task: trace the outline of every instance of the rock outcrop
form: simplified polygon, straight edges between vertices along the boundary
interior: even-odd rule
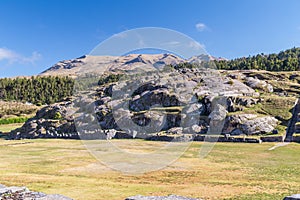
[[[66,197],[62,195],[57,194],[53,194],[49,195],[39,192],[30,191],[28,188],[24,187],[17,187],[13,186],[11,187],[7,187],[3,185],[0,185],[0,199],[3,200],[73,200],[70,198]]]
[[[264,90],[268,92],[273,92],[273,87],[272,85],[267,83],[266,81],[260,80],[257,78],[250,77],[246,77],[245,79],[245,83],[250,87],[254,89],[259,89]]]
[[[13,131],[8,135],[10,139],[36,138],[65,138],[78,139],[80,131],[80,136],[85,135],[90,139],[95,138],[92,134],[96,136],[103,135],[103,139],[110,139],[130,136],[140,138],[145,138],[145,134],[155,134],[162,131],[171,135],[194,134],[205,134],[209,132],[237,135],[243,134],[250,135],[268,133],[273,131],[277,124],[277,120],[269,116],[234,115],[226,117],[227,113],[240,111],[253,106],[260,101],[255,90],[251,88],[257,81],[250,81],[248,86],[237,80],[231,80],[230,78],[221,76],[218,71],[210,69],[172,66],[164,68],[160,71],[153,71],[120,74],[121,79],[112,79],[112,82],[102,82],[96,87],[80,91],[73,102],[63,102],[44,107],[40,110],[20,128]],[[152,64],[164,60],[164,66],[176,58],[167,54],[158,56],[146,56],[133,55],[122,57],[123,64],[127,66],[133,66],[137,63]],[[78,67],[72,65],[81,65],[84,59],[91,59],[86,56],[70,63],[70,68],[64,65],[59,67],[71,69]],[[217,123],[225,120],[225,123]],[[104,79],[110,76],[108,74]]]
[[[284,200],[300,200],[300,194],[293,194],[295,195],[288,196],[283,199]]]
[[[77,139],[79,138],[75,127],[74,121],[70,115],[68,115],[67,110],[71,103],[69,102],[65,102],[63,103],[59,103],[47,106],[38,111],[34,117],[30,119],[20,128],[14,130],[9,133],[9,139],[21,139],[28,138],[26,139],[43,138],[64,138]]]
[[[277,125],[278,121],[276,118],[270,116],[266,116],[260,117],[254,114],[240,114],[236,115],[228,116],[225,121],[225,125],[223,129],[223,133],[225,134],[236,135],[246,134],[247,135],[256,135],[260,134],[269,133],[273,131]]]

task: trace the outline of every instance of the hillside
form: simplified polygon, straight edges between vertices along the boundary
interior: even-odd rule
[[[93,106],[96,113],[89,113],[95,116],[90,119],[98,121],[102,129],[106,131],[112,130],[111,137],[129,137],[124,135],[131,135],[133,130],[123,130],[117,122],[122,119],[115,119],[114,108],[124,106],[121,102],[129,101],[129,111],[126,107],[125,117],[142,126],[147,126],[155,118],[159,124],[164,123],[160,130],[164,133],[179,135],[186,133],[205,134],[210,131],[210,125],[211,115],[215,115],[213,111],[214,100],[216,96],[220,96],[223,103],[217,112],[224,117],[225,123],[221,134],[240,135],[278,135],[283,137],[291,117],[294,104],[300,93],[300,71],[280,72],[273,72],[262,70],[212,70],[214,61],[218,67],[218,63],[232,64],[241,60],[228,60],[205,55],[195,56],[187,60],[178,57],[171,54],[132,54],[118,57],[110,56],[84,56],[76,59],[59,62],[36,77],[28,78],[0,79],[0,93],[3,100],[14,100],[39,104],[50,104],[41,110],[21,128],[11,133],[11,138],[62,137],[78,138],[78,134],[75,130],[73,116],[69,115],[69,108],[79,109],[76,116],[84,116],[89,108],[78,108],[78,103],[82,106]],[[184,114],[187,104],[184,100],[192,97],[197,99],[193,109],[188,114],[204,117],[199,123],[182,126],[181,122],[185,121]],[[296,56],[298,50],[295,48],[278,54],[265,56],[266,61],[271,61],[274,56],[289,60],[290,55]],[[140,128],[136,128],[134,135],[143,138]],[[253,62],[261,57],[246,58]],[[134,92],[129,96],[121,90]],[[165,113],[167,117],[165,123],[161,117]],[[119,87],[121,93],[114,96]],[[74,100],[73,102],[67,101],[71,96]],[[75,83],[77,90],[72,90]],[[130,84],[138,84],[138,87]]]
[[[238,58],[231,60],[221,60],[216,62],[218,69],[233,70],[249,70],[253,69],[256,70],[279,71],[296,71],[300,69],[300,48],[293,47],[295,48],[285,50],[278,53],[267,54],[263,54],[263,53],[253,56]]]
[[[134,137],[155,140],[169,140],[175,137],[180,140],[186,134],[196,134],[198,140],[202,140],[206,134],[215,134],[219,131],[224,135],[238,136],[237,140],[244,141],[238,137],[245,135],[250,136],[277,136],[278,140],[282,140],[291,115],[294,104],[299,93],[299,82],[300,72],[273,72],[249,70],[233,71],[220,71],[202,68],[198,65],[180,64],[176,66],[167,66],[158,73],[154,71],[143,74],[139,72],[133,75],[122,71],[117,74],[113,71],[98,77],[83,78],[98,82],[96,84],[77,92],[74,101],[57,103],[45,107],[37,112],[37,114],[20,128],[10,133],[10,139],[31,138],[79,138],[78,132],[81,132],[81,138],[86,133],[89,138],[99,134],[104,138],[130,138]],[[219,130],[211,130],[211,117],[224,119],[224,125],[220,125]],[[143,127],[153,126],[149,133],[145,135]],[[199,121],[195,122],[190,116],[200,116]],[[74,121],[85,126],[76,126]],[[252,142],[258,142],[258,139],[251,139]],[[132,91],[131,95],[123,92]],[[219,106],[214,106],[217,100]],[[76,81],[80,84],[81,78]],[[69,113],[76,111],[75,115]],[[157,125],[160,129],[153,128]]]
[[[256,70],[279,71],[295,71],[299,70],[300,62],[300,48],[295,48],[285,50],[278,53],[266,54],[261,53],[257,55],[229,60],[225,58],[208,55],[196,55],[187,59],[183,59],[177,56],[170,54],[132,54],[124,56],[95,56],[87,55],[74,59],[61,61],[55,64],[41,73],[40,75],[47,76],[47,75],[56,76],[76,76],[81,73],[98,72],[106,71],[131,70],[137,69],[139,67],[150,65],[158,68],[165,65],[175,65],[181,63],[192,63],[190,64],[200,63],[204,64],[213,61],[215,64],[216,68],[226,70]]]

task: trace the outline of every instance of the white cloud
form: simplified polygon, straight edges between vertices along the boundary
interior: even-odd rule
[[[33,52],[31,56],[24,56],[16,52],[6,48],[0,48],[0,61],[6,61],[10,64],[13,63],[33,63],[41,58],[41,54],[40,54],[37,52]]]
[[[195,27],[197,30],[197,31],[201,32],[205,30],[206,28],[207,30],[207,26],[203,23],[197,23],[195,26]]]
[[[127,33],[123,32],[115,34],[114,33],[113,37],[120,38],[126,38],[128,36]]]
[[[169,46],[177,46],[181,44],[180,42],[176,41],[172,41],[168,42],[162,44],[164,45]]]

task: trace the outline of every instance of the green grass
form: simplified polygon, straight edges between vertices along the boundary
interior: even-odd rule
[[[7,124],[23,123],[27,121],[29,118],[30,117],[12,117],[14,118],[10,118],[0,119],[0,125]]]
[[[297,98],[292,97],[288,97],[268,96],[263,96],[264,101],[249,108],[247,108],[242,112],[256,114],[268,115],[276,117],[282,120],[283,121],[288,121],[292,116],[292,115],[291,111],[295,103],[296,99]]]
[[[217,143],[209,155],[204,159],[199,159],[199,149],[203,143],[197,142],[193,143],[180,159],[165,169],[140,175],[126,175],[112,170],[101,164],[89,154],[80,141],[76,140],[51,140],[40,139],[36,140],[11,141],[0,140],[1,161],[0,166],[0,184],[26,186],[33,190],[49,193],[59,193],[79,200],[83,199],[87,200],[108,199],[120,200],[126,197],[138,194],[145,195],[162,195],[175,194],[206,199],[264,199],[281,200],[286,195],[300,192],[299,174],[300,176],[299,144],[292,144],[269,151],[268,149],[274,145],[273,143],[253,144],[231,143]],[[162,142],[156,142],[137,140],[113,140],[114,143],[128,151],[148,151],[155,147],[166,144]]]
[[[17,123],[13,124],[6,124],[0,125],[0,131],[3,132],[10,132],[10,131],[20,127],[24,124],[22,123]]]
[[[266,115],[275,117],[279,120],[279,124],[276,128],[278,131],[277,137],[285,134],[286,130],[285,130],[291,117],[292,117],[292,110],[296,100],[296,98],[292,97],[282,97],[269,95],[267,96],[263,96],[264,101],[250,107],[245,107],[243,111],[231,112],[227,114],[229,116],[239,114],[255,114],[259,117],[266,116]],[[276,135],[271,135],[274,136]]]

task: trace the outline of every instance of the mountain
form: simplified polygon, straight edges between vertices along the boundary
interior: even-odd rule
[[[203,54],[194,56],[188,59],[183,59],[177,56],[170,54],[132,54],[124,56],[83,56],[79,58],[70,60],[61,61],[41,73],[41,75],[73,75],[75,76],[83,70],[87,73],[92,72],[103,71],[103,69],[112,71],[121,70],[134,70],[141,66],[145,69],[150,66],[158,68],[161,66],[168,64],[178,64],[183,62],[192,63],[198,63],[210,61],[215,61],[217,69],[228,70],[249,70],[253,69],[255,70],[278,71],[296,71],[300,70],[300,47],[296,47],[285,50],[278,53],[266,54],[261,53],[256,55],[228,60],[224,58],[207,55]]]
[[[211,61],[227,61],[227,59],[225,58],[219,57],[215,57],[210,55],[204,54],[200,54],[202,55],[194,56],[189,59],[188,60],[189,63],[200,63],[204,61],[206,62]]]
[[[135,70],[141,67],[145,68],[148,67],[153,67],[159,68],[162,66],[172,64],[172,65],[185,62],[185,60],[177,56],[170,54],[131,54],[124,56],[95,56],[87,55],[74,59],[61,61],[57,63],[48,69],[42,72],[40,75],[62,75],[75,76],[80,73],[84,72],[85,73],[91,72],[112,71],[124,70],[126,71]]]
[[[194,56],[186,60],[172,54],[131,54],[123,56],[95,56],[87,55],[74,59],[61,61],[57,63],[48,69],[42,72],[40,75],[60,75],[75,76],[80,73],[111,71],[118,71],[120,70],[125,71],[129,71],[136,70],[142,67],[143,69],[152,68],[159,68],[170,64],[174,65],[186,62],[193,63],[206,61],[223,60],[227,59],[212,57],[214,56],[204,55]]]

